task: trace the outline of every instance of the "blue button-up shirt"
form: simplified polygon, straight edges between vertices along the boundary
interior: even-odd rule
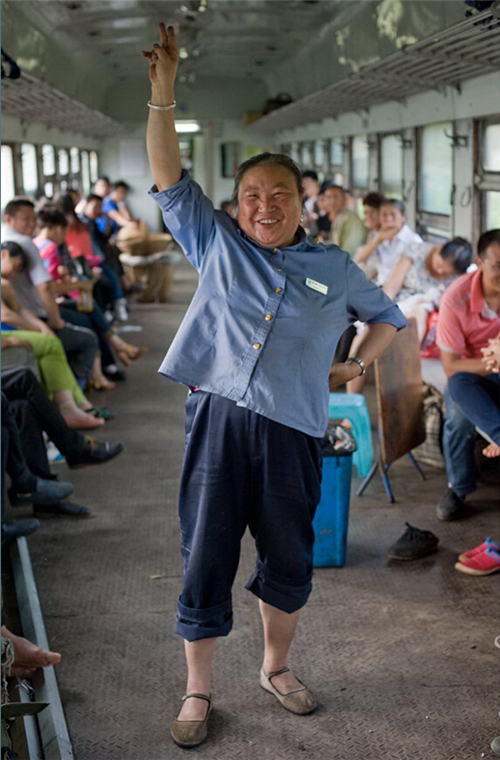
[[[166,225],[199,275],[199,285],[181,325],[159,370],[165,377],[234,400],[238,405],[315,437],[324,436],[328,419],[328,376],[338,340],[347,327],[357,320],[369,323],[390,323],[400,330],[407,323],[400,309],[376,286],[370,282],[348,254],[336,246],[319,243],[302,233],[299,243],[278,249],[265,248],[250,239],[227,213],[216,210],[198,185],[184,172],[176,186],[160,192],[154,188],[149,192],[161,207]]]

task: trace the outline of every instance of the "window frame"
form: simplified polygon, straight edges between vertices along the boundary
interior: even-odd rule
[[[396,131],[377,133],[377,148],[378,152],[377,161],[377,185],[379,193],[387,197],[395,197],[404,202],[404,158],[403,135],[402,130],[398,130]],[[400,197],[396,196],[392,193],[386,193],[383,186],[382,157],[383,147],[383,140],[389,137],[395,137],[399,138],[401,155],[401,170]]]
[[[491,115],[474,121],[474,211],[474,227],[473,236],[475,241],[479,238],[480,234],[487,229],[486,218],[486,192],[500,192],[500,171],[497,172],[484,169],[483,162],[483,157],[485,134],[487,127],[493,124],[500,124],[500,117],[497,115]]]
[[[422,148],[423,131],[426,127],[430,127],[439,124],[450,123],[453,136],[456,130],[455,120],[448,120],[444,122],[439,121],[422,125],[415,130],[415,148],[416,205],[415,210],[416,230],[424,240],[431,242],[441,242],[452,237],[454,226],[454,208],[455,188],[454,179],[455,167],[454,154],[452,148],[452,170],[451,183],[450,214],[446,215],[425,211],[421,208],[421,193],[422,189],[421,174],[423,153]]]

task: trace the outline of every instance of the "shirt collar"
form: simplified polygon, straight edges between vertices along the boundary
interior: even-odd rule
[[[471,276],[470,301],[470,311],[476,313],[482,313],[485,303],[484,297],[481,284],[481,270],[479,269]]]

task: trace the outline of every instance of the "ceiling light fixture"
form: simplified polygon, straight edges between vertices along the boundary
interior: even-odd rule
[[[187,59],[189,56],[189,54],[186,48],[180,48],[179,53],[179,57],[182,59]]]
[[[175,128],[177,133],[198,133],[201,129],[200,124],[197,122],[192,120],[190,121],[175,121]]]

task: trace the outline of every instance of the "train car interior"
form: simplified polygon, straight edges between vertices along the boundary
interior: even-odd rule
[[[499,481],[500,445],[500,0],[2,0],[1,172],[2,312],[2,760],[166,760],[198,745],[206,760],[472,760],[500,755]],[[206,646],[218,640],[209,693]],[[230,552],[226,530],[248,509]],[[273,516],[272,531],[260,527],[266,507]],[[221,602],[222,569],[231,582]]]

